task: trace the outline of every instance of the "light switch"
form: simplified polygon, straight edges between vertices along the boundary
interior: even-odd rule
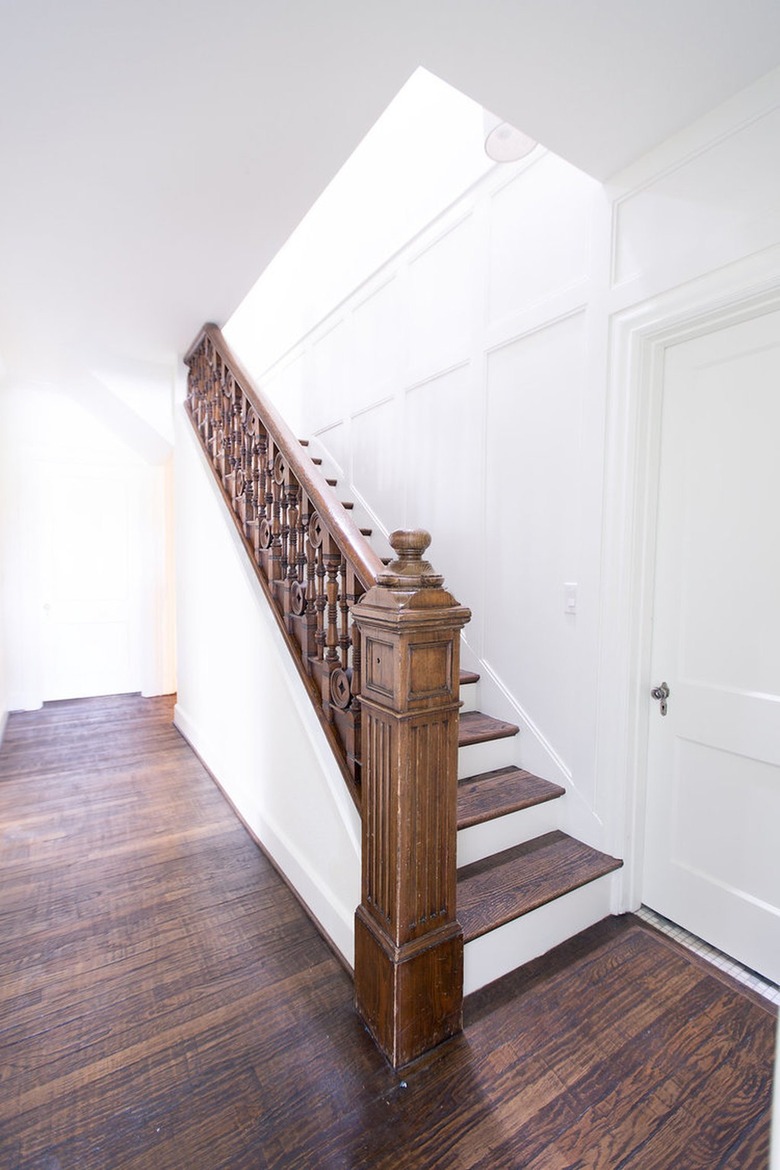
[[[568,582],[564,584],[564,593],[565,599],[564,612],[567,614],[576,614],[577,610],[577,593],[578,587],[577,583]]]

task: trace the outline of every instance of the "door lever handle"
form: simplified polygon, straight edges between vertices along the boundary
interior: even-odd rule
[[[652,698],[660,702],[660,712],[663,717],[667,714],[668,706],[667,701],[670,694],[670,688],[665,681],[658,686],[654,687],[651,691]]]

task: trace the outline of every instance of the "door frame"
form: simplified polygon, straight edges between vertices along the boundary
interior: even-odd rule
[[[668,347],[780,309],[780,250],[779,246],[619,312],[611,318],[609,378],[607,391],[601,608],[597,694],[596,767],[599,788],[598,803],[611,848],[626,862],[613,886],[613,914],[637,909],[641,905],[649,724],[656,537],[665,351]]]

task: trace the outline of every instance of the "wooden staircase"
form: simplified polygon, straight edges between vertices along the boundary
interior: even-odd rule
[[[622,865],[621,861],[572,838],[557,827],[559,806],[566,789],[511,764],[458,779],[458,852],[457,915],[465,936],[465,991],[472,991],[486,982],[485,973],[499,975],[535,957],[536,943],[528,951],[516,950],[519,962],[502,952],[516,940],[500,936],[501,928],[516,922],[515,935],[522,929],[521,919],[535,911],[538,920],[545,915],[545,908],[583,887],[604,878]],[[520,728],[474,710],[461,711],[459,735],[460,756],[464,757],[463,747],[504,741],[509,756]],[[544,951],[563,940],[554,923],[537,923],[534,937],[550,940]],[[465,709],[470,705],[469,692],[478,688],[479,675],[461,672],[461,692]],[[602,881],[602,898],[596,898],[597,909],[585,915],[595,921],[609,913],[607,883]],[[493,951],[472,970],[470,943],[483,938],[481,949]],[[573,914],[577,930],[593,923],[579,920],[576,910]],[[512,838],[512,843],[493,851],[497,836],[501,844]],[[470,841],[465,840],[474,826],[482,826],[481,837],[472,831]]]
[[[460,670],[461,709],[458,732],[459,764],[457,815],[458,845],[457,915],[465,937],[466,992],[472,991],[514,968],[563,941],[561,930],[538,924],[533,937],[551,940],[540,952],[535,942],[513,962],[512,941],[496,933],[514,922],[521,929],[521,919],[535,911],[538,919],[548,907],[578,890],[603,879],[623,865],[622,861],[575,839],[558,829],[558,807],[567,790],[511,763],[519,726],[476,710],[480,676],[475,671]],[[601,882],[601,896],[583,917],[574,912],[575,927],[562,929],[564,934],[574,934],[609,914],[608,884]],[[470,972],[470,943],[494,935],[493,954],[483,959],[476,972]],[[482,752],[492,764],[499,753],[506,757],[506,764],[473,774],[468,771]],[[337,493],[338,478],[330,474],[326,482]],[[374,529],[365,525],[360,532],[370,540]],[[352,511],[355,503],[340,501],[343,507]],[[308,440],[301,440],[302,447],[309,448]],[[502,954],[509,942],[510,954]],[[317,467],[324,461],[314,456]]]
[[[517,766],[518,726],[478,710],[479,674],[459,671],[461,631],[472,615],[445,587],[443,579],[423,557],[432,537],[422,529],[391,534],[392,559],[352,501],[339,500],[337,476],[324,471],[322,458],[296,439],[272,405],[262,398],[213,325],[205,325],[185,357],[189,370],[186,410],[348,790],[362,817],[362,891],[355,917],[355,1006],[386,1057],[398,1068],[462,1029],[463,995],[532,960],[610,913],[610,875],[622,863],[562,832],[565,790]]]

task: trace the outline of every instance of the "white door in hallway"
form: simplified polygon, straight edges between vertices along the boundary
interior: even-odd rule
[[[669,685],[666,716],[660,700],[651,697],[643,902],[774,981],[780,981],[780,311],[760,316],[669,348],[665,364],[652,655],[652,686]]]
[[[132,469],[44,465],[37,484],[41,539],[40,556],[42,595],[41,669],[44,701],[140,690],[137,560],[137,504]]]

